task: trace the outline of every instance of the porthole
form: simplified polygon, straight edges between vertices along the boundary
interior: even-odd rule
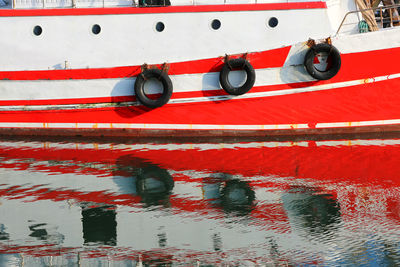
[[[162,32],[165,28],[165,26],[163,22],[158,22],[155,27],[158,32]]]
[[[217,30],[221,27],[221,23],[220,20],[216,19],[214,19],[211,23],[211,25],[212,29]]]
[[[42,30],[43,31],[41,26],[37,25],[33,28],[33,31],[34,35],[39,36],[42,34]]]
[[[92,27],[92,33],[96,35],[100,33],[101,32],[101,28],[98,24],[94,24]]]
[[[273,28],[277,26],[278,24],[278,19],[275,17],[271,17],[268,22],[269,27]]]

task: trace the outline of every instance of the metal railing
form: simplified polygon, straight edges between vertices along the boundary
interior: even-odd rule
[[[103,0],[95,1],[95,2],[94,6],[92,1],[90,5],[85,5],[85,1],[81,3],[79,0],[70,0],[60,1],[61,5],[57,6],[54,5],[54,1],[50,2],[47,2],[47,0],[40,0],[32,1],[32,5],[22,3],[22,4],[17,0],[9,0],[8,3],[8,8],[16,9],[21,8],[44,8],[42,9],[49,8],[63,8],[90,7],[97,7],[120,6],[138,6],[137,0],[123,1],[127,3],[119,5],[120,4],[108,5],[114,1],[110,0]],[[131,2],[128,5],[127,2]],[[7,8],[7,4],[5,7]],[[1,6],[0,9],[2,8]]]
[[[96,3],[91,5],[86,6],[84,0],[82,4],[82,2],[78,0],[66,0],[63,2],[68,2],[68,4],[61,4],[58,6],[54,6],[54,0],[49,4],[49,0],[31,0],[36,3],[31,5],[25,3],[21,4],[19,0],[5,0],[10,2],[10,7],[14,9],[21,8],[59,8],[92,7],[101,7],[118,6],[120,5],[114,4],[109,5],[114,1],[110,0],[97,0],[91,1]],[[145,7],[148,6],[155,7],[159,7],[168,6],[172,4],[173,0],[130,0],[132,1],[125,1],[131,4],[124,4],[120,6],[124,6]],[[199,5],[199,1],[202,6],[208,0],[188,0],[185,4],[181,1],[177,4],[175,3],[174,5]],[[220,1],[215,1],[214,4],[229,4],[229,0],[222,0]],[[247,3],[258,4],[259,2],[264,3],[267,1],[253,0],[248,0],[250,1]],[[290,1],[287,0],[282,2],[286,3]],[[294,2],[296,0],[291,0]]]
[[[336,35],[339,33],[345,21],[349,15],[354,14],[359,14],[365,11],[369,11],[372,10],[375,16],[375,21],[380,22],[382,28],[384,28],[385,24],[385,23],[389,23],[392,27],[394,22],[399,23],[400,23],[400,21],[396,20],[393,20],[392,8],[393,9],[398,9],[400,6],[400,4],[394,4],[396,5],[381,6],[358,10],[347,12],[344,17],[336,33]],[[383,10],[388,11],[389,15],[389,17],[385,17],[384,15],[384,11]],[[378,9],[379,11],[379,15],[378,18],[375,14]]]

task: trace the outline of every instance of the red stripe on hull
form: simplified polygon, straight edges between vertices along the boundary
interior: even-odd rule
[[[204,5],[180,6],[154,7],[121,7],[99,8],[71,8],[49,9],[20,9],[0,10],[0,17],[11,17],[44,16],[71,16],[94,15],[106,15],[129,14],[150,14],[173,13],[187,13],[210,12],[225,12],[256,11],[279,10],[308,9],[319,9],[327,7],[325,2],[293,2],[291,3],[276,3],[254,4],[248,4]]]
[[[0,80],[64,80],[97,79],[134,77],[140,74],[141,70],[141,66],[123,66],[125,67],[104,68],[82,69],[50,70],[22,71],[0,71]],[[219,72],[224,64],[224,58],[223,56],[215,58],[198,60],[174,63],[170,63],[168,74],[170,75],[191,74],[213,72]],[[256,52],[247,54],[247,58],[256,69],[267,68],[282,67],[286,59],[290,49],[290,47],[286,47],[260,52]],[[162,64],[156,65],[158,68],[162,68]],[[237,55],[232,57],[239,57]]]
[[[342,65],[338,75],[328,81],[318,81],[318,84],[328,83],[346,80],[365,78],[396,73],[400,73],[400,67],[397,60],[400,60],[400,47],[394,48],[346,54],[342,54]],[[122,66],[124,67],[81,69],[49,70],[15,71],[0,71],[0,80],[67,80],[119,78],[134,77],[138,75],[141,71],[141,66]],[[213,72],[219,72],[224,64],[224,56],[214,58],[172,63],[169,64],[169,75],[193,74]],[[291,47],[286,47],[259,52],[255,52],[247,54],[247,58],[255,69],[283,67]],[[162,63],[154,66],[162,69]],[[391,61],[382,60],[389,57]],[[232,57],[237,57],[241,54],[234,56]]]
[[[338,75],[329,81],[319,81],[318,84],[328,83],[343,80],[358,79],[368,77],[378,76],[396,73],[400,73],[400,67],[395,63],[398,58],[400,61],[400,48],[387,49],[356,53],[342,54],[342,66]],[[141,66],[126,66],[122,67],[83,69],[47,70],[17,71],[0,71],[0,80],[66,80],[119,78],[134,77],[138,75],[141,71]],[[169,64],[169,75],[193,74],[213,72],[219,72],[224,64],[224,57],[172,63]],[[287,47],[260,52],[256,52],[247,54],[247,58],[255,69],[283,67],[291,47]],[[388,62],[381,59],[390,58],[394,60]],[[162,64],[157,65],[157,67],[162,69]],[[371,62],[374,64],[372,67]]]
[[[304,93],[249,99],[235,99],[223,101],[180,104],[172,104],[156,109],[152,109],[141,106],[119,107],[67,110],[19,111],[6,111],[0,112],[0,122],[29,122],[52,123],[132,123],[155,124],[204,124],[227,125],[264,125],[313,123],[362,121],[400,119],[400,111],[398,107],[400,101],[400,92],[398,88],[400,79],[393,79],[380,82],[363,84],[349,87]]]
[[[341,68],[337,76],[331,79],[330,82],[335,82],[339,80],[343,81],[356,79],[369,78],[394,74],[400,73],[400,64],[398,63],[400,60],[400,47],[396,47],[394,48],[377,50],[371,51],[343,54],[341,56],[342,63]]]

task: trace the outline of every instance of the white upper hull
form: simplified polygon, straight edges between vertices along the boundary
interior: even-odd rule
[[[0,36],[7,36],[0,43],[1,58],[0,71],[70,69],[100,68],[111,67],[166,63],[212,58],[232,54],[261,51],[287,46],[313,38],[313,39],[326,38],[332,35],[336,29],[331,27],[325,8],[277,10],[268,10],[271,8],[262,8],[257,11],[193,12],[165,13],[58,16],[34,16],[0,17]],[[273,29],[268,24],[268,20],[273,17],[278,18],[278,25]],[[215,31],[210,25],[216,18],[220,21],[221,27]],[[38,24],[42,29],[41,36],[35,36],[32,31]],[[92,27],[96,24],[102,28],[98,35],[92,34]],[[161,21],[165,26],[164,31],[158,32],[155,25]]]

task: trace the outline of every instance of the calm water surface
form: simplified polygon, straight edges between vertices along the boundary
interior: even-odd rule
[[[400,266],[400,138],[354,140],[294,141],[158,142],[132,142],[76,141],[0,140],[0,266],[292,266],[307,265],[330,266]]]

